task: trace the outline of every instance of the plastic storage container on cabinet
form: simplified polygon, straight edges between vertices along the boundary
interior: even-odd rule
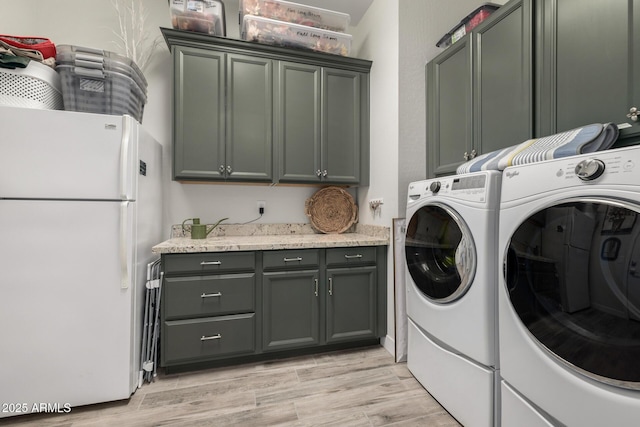
[[[330,31],[312,27],[301,25],[250,15],[244,15],[241,35],[244,40],[279,46],[288,47],[300,48],[345,56],[349,55],[351,46],[352,36],[348,34]]]
[[[224,5],[220,0],[170,0],[170,6],[171,20],[173,28],[183,30],[196,32],[220,36],[226,36],[225,16]]]
[[[59,110],[63,109],[63,100],[61,92],[60,76],[51,68],[36,61],[30,61],[26,68],[18,68],[14,69],[0,68],[0,105],[28,108],[45,109],[52,109]]]
[[[348,14],[291,2],[280,0],[240,0],[240,21],[242,22],[244,15],[252,15],[287,22],[314,27],[331,31],[342,32],[346,31],[350,22],[350,15]]]
[[[436,44],[437,47],[446,48],[460,39],[487,18],[501,6],[499,5],[490,3],[486,3],[476,9],[468,15],[457,25],[449,32],[444,35]]]

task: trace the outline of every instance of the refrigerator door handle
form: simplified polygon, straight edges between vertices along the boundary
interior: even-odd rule
[[[120,224],[120,232],[119,241],[120,253],[121,275],[121,288],[126,290],[129,286],[129,270],[127,248],[127,234],[128,216],[128,206],[130,202],[125,201],[121,203]]]
[[[127,180],[129,175],[129,144],[131,136],[131,131],[128,119],[127,121],[125,118],[122,122],[122,138],[120,162],[121,162],[120,166],[121,198],[125,200],[129,199],[128,194],[128,184]]]

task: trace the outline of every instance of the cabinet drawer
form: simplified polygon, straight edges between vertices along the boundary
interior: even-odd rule
[[[376,260],[376,247],[345,247],[343,248],[335,248],[327,249],[326,254],[326,261],[328,266],[343,265],[375,264]]]
[[[314,249],[310,250],[304,250],[267,251],[263,252],[263,259],[264,269],[279,269],[283,268],[292,269],[314,267],[319,265],[319,251]]]
[[[212,318],[170,321],[165,322],[164,353],[164,364],[193,361],[220,356],[243,353],[251,353],[255,351],[255,313],[249,314],[226,316]]]
[[[255,311],[255,273],[246,273],[244,274],[232,274],[212,276],[178,277],[165,279],[164,298],[164,318],[168,320],[177,318],[198,317],[251,312]]]
[[[253,270],[255,267],[255,256],[253,252],[226,252],[222,253],[218,252],[213,253],[175,254],[169,254],[164,257],[165,274],[183,273],[196,272],[194,273],[213,272],[220,272],[236,270]]]

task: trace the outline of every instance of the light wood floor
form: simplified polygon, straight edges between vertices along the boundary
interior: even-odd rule
[[[0,420],[0,425],[51,427],[99,426],[112,427],[159,426],[378,426],[460,426],[457,422],[430,396],[412,376],[404,363],[396,364],[387,351],[379,346],[201,371],[159,376],[154,383],[145,385],[128,400],[73,409],[69,414],[27,415]]]

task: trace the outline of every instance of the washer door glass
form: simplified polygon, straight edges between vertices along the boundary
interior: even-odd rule
[[[469,230],[458,215],[448,207],[433,204],[421,207],[411,218],[407,226],[405,245],[405,251],[408,270],[417,288],[429,299],[438,303],[446,303],[456,300],[466,292],[472,282],[476,267],[476,259],[474,243]]]
[[[590,199],[559,204],[540,211],[523,221],[511,237],[506,260],[505,276],[508,294],[515,311],[534,338],[547,350],[572,369],[599,381],[629,389],[640,389],[640,223],[637,219],[640,206],[608,200]]]

